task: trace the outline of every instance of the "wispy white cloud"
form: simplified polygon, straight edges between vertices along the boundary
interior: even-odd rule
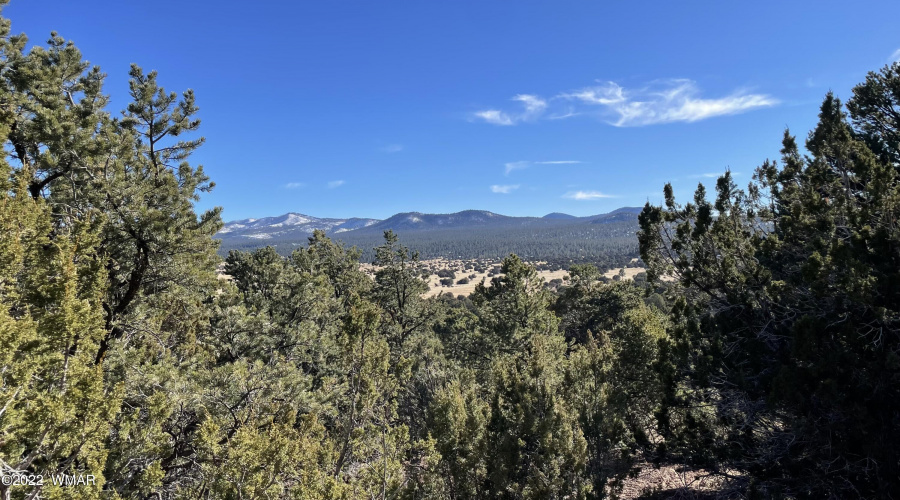
[[[493,193],[508,194],[520,187],[519,185],[493,185],[489,187]]]
[[[510,116],[503,112],[498,110],[485,110],[474,113],[474,116],[494,125],[502,125],[506,126],[515,124],[514,120]]]
[[[524,108],[521,112],[510,114],[499,110],[493,109],[478,111],[474,113],[474,117],[495,125],[507,126],[516,124],[523,121],[529,121],[537,119],[544,111],[548,105],[547,101],[531,94],[518,94],[512,98],[513,101],[520,102]]]
[[[560,120],[569,118],[580,115],[581,113],[570,110],[568,111],[559,113],[548,116],[547,117],[548,120]]]
[[[305,183],[297,182],[289,182],[284,185],[284,188],[289,189],[296,189],[300,188],[305,187]]]
[[[615,196],[602,193],[598,191],[572,191],[563,195],[563,199],[564,198],[581,201],[588,201],[607,198],[614,198]]]
[[[341,186],[345,184],[345,180],[334,180],[336,181],[331,181],[326,184],[329,189],[333,189]]]
[[[534,95],[526,94],[520,94],[515,96],[514,96],[512,100],[523,103],[525,110],[525,117],[533,116],[542,113],[547,107],[547,102],[544,100]]]
[[[609,105],[615,105],[626,101],[623,88],[614,82],[607,82],[606,85],[586,88],[573,92],[560,94],[559,97],[566,99],[574,99],[588,104]]]
[[[474,117],[496,125],[514,125],[521,122],[541,119],[558,120],[589,113],[598,115],[610,124],[619,127],[641,126],[677,122],[694,122],[720,116],[737,114],[756,109],[777,105],[780,101],[769,95],[739,90],[723,97],[709,98],[701,96],[701,91],[694,81],[683,79],[658,80],[640,88],[628,89],[614,82],[605,82],[598,85],[561,93],[548,100],[532,94],[518,94],[511,99],[523,104],[524,110],[518,113],[495,109],[476,112]],[[900,59],[900,49],[896,55]]]
[[[890,61],[893,62],[900,62],[900,48],[898,48],[898,49],[894,51],[890,57]]]
[[[504,164],[505,170],[505,175],[509,175],[512,171],[524,169],[531,165],[531,162],[525,161],[518,161],[516,162],[509,162]]]
[[[723,172],[710,172],[712,173],[707,173],[691,175],[688,177],[693,179],[702,178],[713,178],[717,179],[723,175]],[[739,172],[730,172],[733,177],[739,176],[742,174]]]
[[[404,146],[400,144],[390,144],[380,148],[381,152],[392,153],[396,153],[402,151],[404,148]]]
[[[607,113],[614,117],[608,123],[620,127],[639,126],[677,122],[694,122],[718,116],[738,114],[754,109],[773,106],[778,103],[777,99],[767,95],[736,92],[724,97],[716,98],[702,98],[695,82],[688,80],[671,80],[663,82],[657,82],[646,88],[634,90],[627,90],[613,82],[575,92],[561,95],[564,99],[574,99],[588,105],[598,105]]]
[[[504,164],[505,171],[505,175],[509,175],[511,172],[528,168],[533,165],[552,165],[575,164],[583,163],[581,161],[569,160],[557,160],[555,161],[525,161],[509,162]]]

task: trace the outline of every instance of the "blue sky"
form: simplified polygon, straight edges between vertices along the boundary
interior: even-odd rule
[[[207,144],[194,156],[218,185],[199,206],[223,206],[225,220],[299,212],[322,217],[385,217],[403,211],[447,213],[472,208],[512,215],[540,215],[556,211],[583,216],[660,200],[663,183],[671,180],[681,200],[689,198],[698,182],[714,183],[713,175],[730,168],[743,185],[760,162],[777,156],[785,126],[802,138],[814,124],[819,102],[830,88],[843,98],[869,72],[900,56],[900,1],[853,2],[737,2],[461,1],[228,1],[14,0],[3,10],[15,33],[26,32],[33,42],[44,42],[52,29],[75,42],[88,59],[109,74],[106,87],[116,110],[127,104],[127,72],[131,62],[159,71],[161,83],[169,90],[195,89]]]

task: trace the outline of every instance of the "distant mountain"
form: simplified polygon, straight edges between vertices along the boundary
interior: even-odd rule
[[[319,229],[331,234],[350,232],[368,232],[381,233],[387,229],[399,232],[476,228],[547,227],[551,225],[585,222],[598,223],[633,222],[642,207],[623,207],[606,214],[582,217],[556,212],[540,217],[513,217],[482,210],[469,210],[448,214],[427,214],[419,212],[400,213],[383,220],[364,218],[320,218],[292,212],[280,216],[238,220],[226,223],[217,236],[227,242],[241,240],[266,244],[266,240],[284,241],[294,239],[302,241],[315,230]]]
[[[375,256],[372,250],[383,242],[383,231],[390,229],[397,233],[402,244],[415,251],[423,258],[482,259],[498,260],[514,252],[525,260],[553,262],[560,265],[587,262],[606,268],[610,266],[622,266],[638,256],[636,234],[638,229],[636,209],[626,208],[609,213],[585,217],[512,217],[485,211],[470,210],[452,214],[401,213],[367,227],[333,236],[348,246],[354,246],[361,250],[363,259],[370,260]],[[280,252],[286,252],[297,245],[293,241],[275,247]]]
[[[269,245],[274,246],[280,253],[287,254],[295,248],[306,245],[308,238],[315,229],[323,230],[333,238],[361,250],[365,259],[371,259],[371,249],[383,242],[383,231],[390,230],[398,233],[404,245],[419,251],[423,258],[447,257],[456,258],[500,258],[512,252],[531,259],[563,259],[568,261],[617,262],[620,258],[636,256],[636,239],[638,207],[624,207],[609,213],[585,217],[577,217],[561,213],[552,213],[542,217],[512,217],[481,210],[469,210],[448,214],[429,214],[418,212],[400,213],[383,220],[360,218],[341,219],[319,218],[297,213],[291,213],[276,217],[240,220],[227,223],[217,235],[222,241],[220,251],[224,253],[231,249],[247,250]]]
[[[333,227],[335,228],[334,233],[339,233],[347,231],[369,227],[380,222],[376,219],[354,218],[345,219],[344,222]],[[325,221],[329,219],[321,219]]]
[[[577,219],[578,217],[571,215],[557,212],[553,212],[546,215],[541,218],[545,219],[549,219],[566,220]]]
[[[480,210],[467,210],[451,214],[425,214],[418,212],[410,212],[397,214],[389,218],[371,225],[366,229],[379,231],[390,230],[398,231],[407,230],[426,230],[484,226],[493,225],[502,225],[514,219],[531,219],[527,218],[510,217]]]
[[[624,213],[638,215],[643,211],[643,207],[622,207],[615,210],[605,215],[623,214]]]
[[[622,207],[606,214],[588,217],[590,218],[592,223],[599,224],[615,222],[631,222],[637,220],[637,215],[640,214],[643,209],[642,207]]]
[[[263,244],[270,239],[284,240],[294,238],[303,240],[318,229],[331,233],[338,233],[363,228],[379,222],[377,219],[354,218],[345,219],[325,218],[319,218],[297,213],[288,213],[281,216],[239,220],[226,223],[223,228],[216,235],[225,242],[239,240],[256,240]]]

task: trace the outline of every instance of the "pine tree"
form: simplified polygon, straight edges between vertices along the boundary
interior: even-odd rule
[[[854,127],[868,146],[880,159],[884,163],[892,164],[895,168],[900,168],[900,65],[896,62],[882,68],[877,72],[869,72],[864,82],[853,88],[853,96],[847,103],[847,108]]]
[[[737,189],[728,173],[718,180],[716,202],[707,202],[704,188],[699,185],[692,204],[677,205],[670,185],[665,188],[666,208],[647,206],[640,217],[642,257],[654,276],[672,275],[680,282],[683,298],[673,310],[673,336],[682,378],[667,395],[665,425],[673,430],[668,449],[709,468],[737,468],[753,481],[753,488],[766,495],[883,496],[895,493],[898,461],[893,429],[900,416],[890,401],[897,400],[896,354],[900,296],[897,288],[900,234],[895,223],[900,209],[896,168],[866,145],[891,139],[867,125],[866,106],[856,107],[862,132],[849,125],[839,100],[829,93],[823,102],[818,124],[805,142],[811,157],[800,155],[795,139],[785,132],[781,167],[768,161],[759,168],[747,192]]]

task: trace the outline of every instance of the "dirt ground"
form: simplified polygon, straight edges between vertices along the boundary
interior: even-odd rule
[[[625,479],[619,498],[626,500],[636,500],[644,498],[662,499],[661,498],[692,500],[713,500],[721,497],[717,492],[723,484],[721,477],[714,476],[704,470],[688,470],[675,466],[664,466],[657,468],[650,464],[643,464],[637,477]]]

